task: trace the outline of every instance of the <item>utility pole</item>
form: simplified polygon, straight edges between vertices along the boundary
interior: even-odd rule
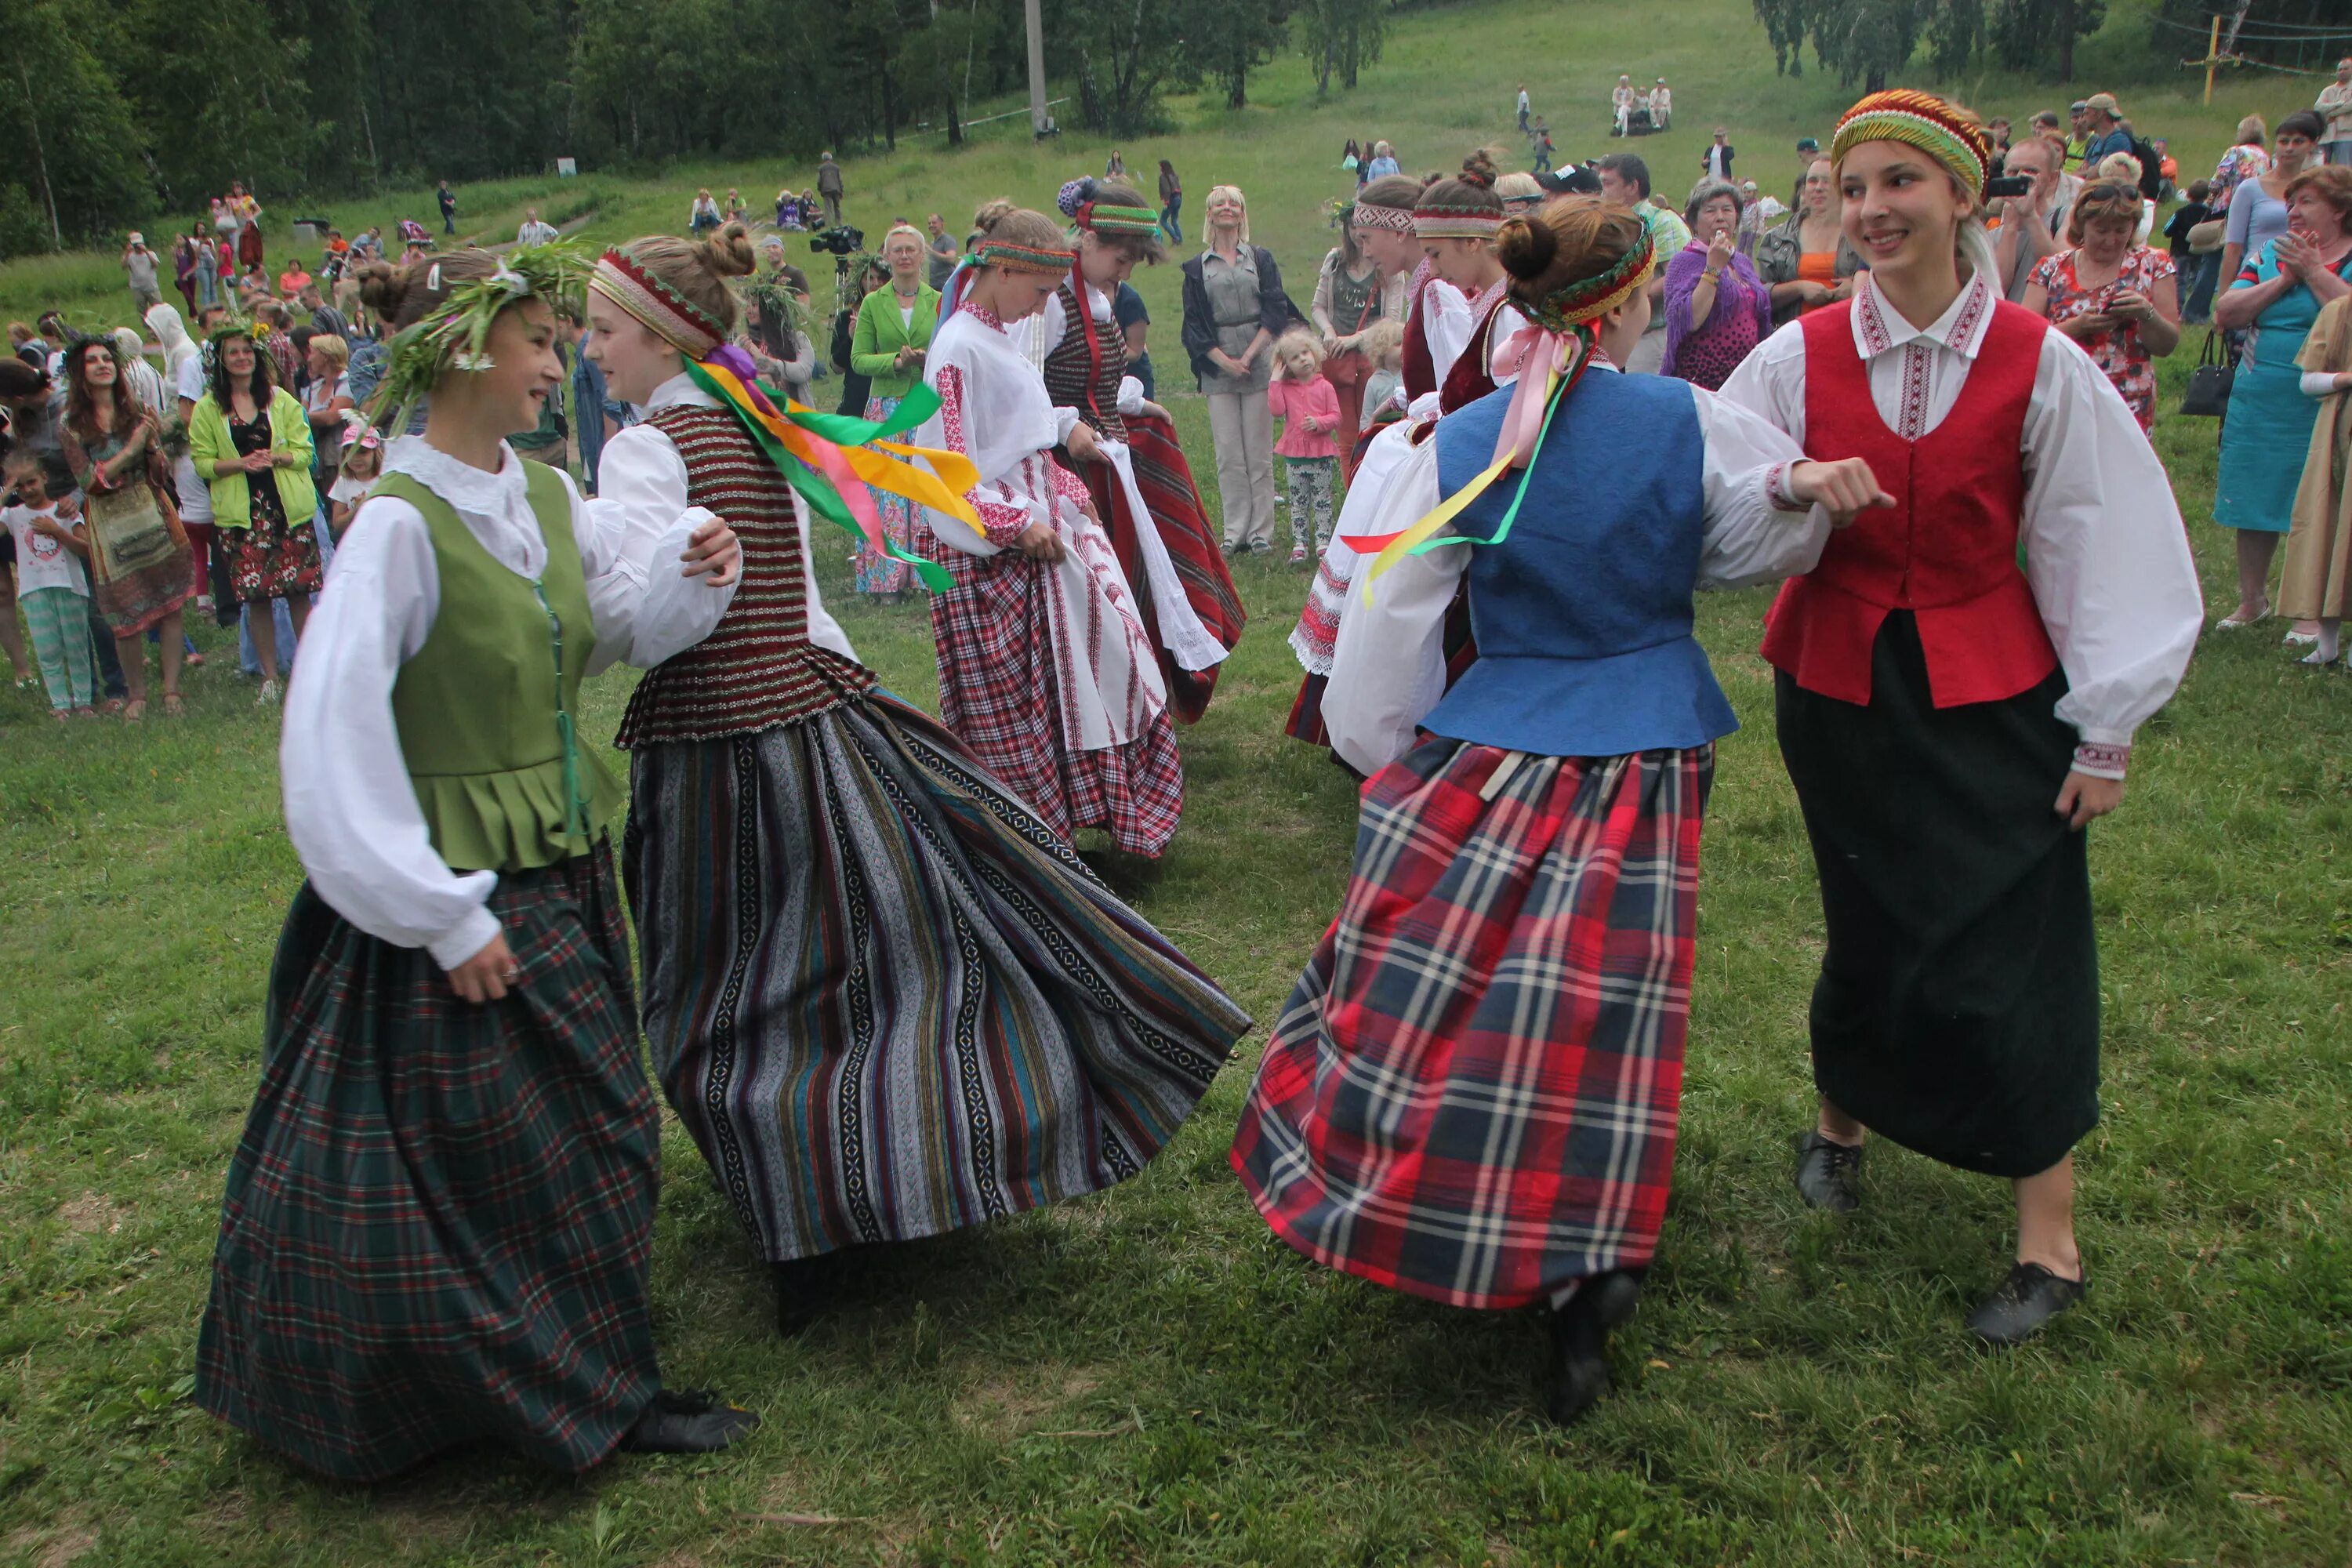
[[[1030,97],[1030,114],[1034,137],[1042,138],[1052,133],[1055,129],[1048,115],[1046,102],[1046,80],[1044,58],[1041,0],[1025,0],[1024,8]]]

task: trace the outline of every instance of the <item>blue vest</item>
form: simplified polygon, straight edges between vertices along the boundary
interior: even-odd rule
[[[1567,397],[1533,466],[1533,478],[1510,534],[1501,545],[1445,546],[1470,551],[1466,582],[1478,658],[1423,723],[1440,736],[1549,756],[1601,757],[1703,745],[1738,727],[1693,631],[1693,599],[1704,540],[1703,438],[1688,383],[1593,369]],[[1441,492],[1451,497],[1489,465],[1513,389],[1507,386],[1444,418],[1435,433]],[[1461,532],[1489,535],[1507,507],[1520,475],[1509,470],[1459,519]]]

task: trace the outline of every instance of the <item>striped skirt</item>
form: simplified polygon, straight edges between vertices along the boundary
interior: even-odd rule
[[[660,1081],[763,1258],[782,1262],[857,1244],[920,1237],[1101,1189],[1135,1173],[1168,1141],[1202,1097],[1249,1018],[1095,878],[1071,848],[974,762],[954,737],[919,712],[878,693],[794,723],[715,742],[658,745],[635,752],[625,874],[645,962],[645,1026]]]
[[[525,974],[505,1001],[480,1006],[459,1000],[428,952],[385,943],[350,926],[306,886],[291,907],[272,968],[262,1084],[230,1171],[195,1373],[197,1403],[300,1464],[343,1480],[377,1480],[459,1443],[492,1439],[566,1472],[605,1458],[658,1385],[646,1280],[658,1183],[658,1108],[636,1051],[626,939],[609,849],[555,866],[501,877],[489,902]]]
[[[1464,1307],[1507,1308],[1559,1297],[1583,1278],[1650,1261],[1664,1214],[1676,1129],[1692,969],[1700,827],[1713,768],[1713,747],[1598,759],[1547,758],[1433,738],[1375,777],[1364,793],[1354,866],[1339,920],[1320,942],[1277,1022],[1238,1127],[1231,1162],[1271,1228],[1307,1257],[1402,1291]]]

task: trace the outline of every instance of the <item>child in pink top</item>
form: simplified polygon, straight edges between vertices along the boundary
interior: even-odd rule
[[[1340,416],[1337,391],[1321,374],[1325,353],[1315,334],[1301,329],[1286,333],[1275,346],[1277,373],[1269,384],[1268,401],[1270,415],[1286,422],[1274,448],[1286,472],[1294,548],[1290,559],[1295,566],[1318,559],[1331,536],[1335,515],[1333,488],[1338,456],[1334,437]]]

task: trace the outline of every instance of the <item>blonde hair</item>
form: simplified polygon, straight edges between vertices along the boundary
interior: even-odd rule
[[[972,221],[972,228],[983,236],[992,235],[996,226],[1008,215],[1020,209],[1007,198],[999,197],[989,200],[975,210]]]
[[[1380,369],[1391,368],[1389,362],[1393,358],[1401,361],[1404,334],[1403,322],[1386,317],[1375,321],[1360,335],[1359,349]]]
[[[1250,242],[1250,230],[1246,198],[1237,186],[1227,184],[1213,185],[1203,201],[1202,209],[1204,216],[1208,207],[1223,199],[1229,199],[1240,207],[1241,213],[1238,238],[1243,245]],[[1210,247],[1208,237],[1209,226],[1204,217],[1202,226],[1204,252]]]
[[[1066,252],[1066,244],[1061,226],[1040,213],[1024,208],[1007,208],[989,227],[987,236],[990,240],[1026,249]]]
[[[1308,329],[1294,327],[1282,334],[1273,345],[1276,364],[1287,379],[1292,356],[1302,349],[1312,354],[1319,370],[1326,357],[1324,346],[1318,336]]]
[[[326,359],[340,374],[348,368],[350,354],[349,342],[339,334],[328,331],[320,331],[309,340],[308,349]]]
[[[2128,153],[2118,152],[2108,155],[2097,164],[2094,174],[2096,179],[2105,181],[2121,181],[2137,188],[2143,173],[2139,161]]]

